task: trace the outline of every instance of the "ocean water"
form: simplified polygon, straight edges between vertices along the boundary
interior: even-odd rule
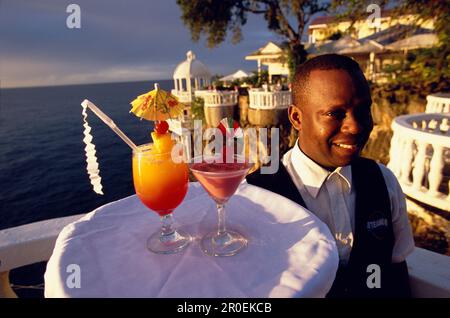
[[[151,142],[150,133],[153,127],[152,122],[140,120],[133,114],[129,113],[131,99],[154,88],[154,81],[142,82],[116,83],[31,88],[0,89],[0,230],[36,221],[89,212],[106,203],[134,194],[131,167],[131,149],[88,109],[88,121],[92,128],[93,141],[96,146],[104,195],[99,195],[93,192],[86,170],[83,136],[83,123],[80,104],[86,97],[99,107],[137,144]],[[168,90],[173,89],[173,82],[169,80],[158,81],[161,88]]]

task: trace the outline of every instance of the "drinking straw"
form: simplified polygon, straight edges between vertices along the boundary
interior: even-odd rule
[[[91,102],[86,99],[80,104],[85,107],[89,107],[98,117],[116,133],[123,141],[135,151],[137,152],[138,151],[138,147],[121,131],[111,118],[109,117],[104,113],[95,105]]]

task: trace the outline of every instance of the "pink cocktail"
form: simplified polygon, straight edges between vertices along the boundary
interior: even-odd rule
[[[216,256],[230,256],[234,255],[247,246],[248,240],[241,234],[235,231],[226,230],[225,217],[225,204],[235,192],[249,170],[254,165],[235,155],[234,162],[228,163],[209,162],[202,160],[199,163],[198,157],[194,162],[190,164],[190,168],[196,178],[216,203],[218,211],[218,227],[217,231],[210,232],[202,238],[201,245],[204,252],[209,255]]]
[[[191,169],[194,175],[214,200],[219,203],[225,203],[235,192],[241,182],[244,178],[247,172],[250,167],[248,163],[210,163],[202,162],[200,163],[195,163],[191,165]]]

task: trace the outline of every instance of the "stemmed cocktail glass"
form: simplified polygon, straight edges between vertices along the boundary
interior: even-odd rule
[[[241,182],[245,177],[252,165],[251,163],[245,160],[243,156],[233,155],[233,162],[218,162],[217,157],[213,158],[212,157],[206,158],[206,156],[194,158],[190,164],[190,169],[196,178],[216,203],[218,212],[218,228],[204,236],[201,241],[201,246],[204,253],[213,256],[231,256],[236,254],[247,246],[248,241],[245,236],[235,231],[227,230],[226,226],[225,205],[235,192]]]
[[[162,229],[150,237],[147,242],[147,246],[150,251],[161,254],[175,253],[185,248],[192,241],[190,236],[174,229],[172,214],[174,210],[182,201],[187,193],[189,169],[186,163],[181,159],[184,153],[173,152],[174,144],[168,131],[169,125],[164,119],[171,116],[176,116],[184,107],[175,97],[162,90],[155,83],[155,90],[139,96],[132,103],[133,107],[131,111],[139,117],[155,121],[154,132],[151,133],[154,143],[138,146],[123,133],[110,117],[109,117],[95,105],[87,99],[82,102],[84,122],[84,141],[86,145],[87,169],[92,185],[97,193],[102,194],[98,165],[95,153],[95,147],[92,142],[91,129],[87,121],[87,107],[91,110],[107,125],[133,150],[132,162],[134,187],[137,195],[146,206],[160,215],[162,222]]]
[[[176,162],[172,159],[171,151],[160,153],[155,150],[153,144],[147,144],[138,147],[137,151],[133,151],[133,156],[132,160],[134,185],[137,195],[146,206],[160,215],[162,223],[161,230],[153,234],[147,241],[147,248],[151,251],[160,254],[169,254],[178,252],[185,248],[189,243],[191,239],[189,235],[177,230],[173,226],[173,219],[172,214],[174,210],[182,201],[187,193],[188,185],[188,166],[184,161]]]

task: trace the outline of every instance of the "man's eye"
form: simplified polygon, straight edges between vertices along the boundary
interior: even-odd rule
[[[326,116],[331,117],[337,119],[344,119],[346,114],[345,115],[345,111],[339,110],[335,110],[337,111],[333,111],[326,113]]]

